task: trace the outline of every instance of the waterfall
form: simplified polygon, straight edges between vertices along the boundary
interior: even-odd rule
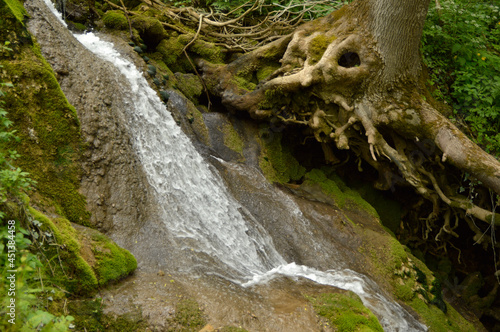
[[[227,278],[245,287],[267,282],[278,275],[293,278],[303,277],[320,284],[332,286],[352,291],[359,295],[365,305],[374,312],[386,331],[425,331],[426,327],[418,322],[400,306],[381,295],[377,285],[367,277],[347,269],[322,271],[309,267],[286,262],[274,246],[272,238],[260,224],[238,202],[225,187],[224,182],[213,166],[205,161],[176,123],[169,111],[134,64],[120,55],[109,42],[103,41],[93,33],[74,35],[83,45],[97,56],[113,64],[125,78],[128,85],[128,94],[116,98],[124,98],[127,108],[123,110],[134,149],[145,171],[150,185],[154,190],[164,227],[177,240],[182,250],[209,259],[211,264],[217,261],[227,272]],[[44,1],[62,23],[61,18],[49,0]]]

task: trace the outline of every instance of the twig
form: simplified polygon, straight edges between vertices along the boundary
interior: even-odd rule
[[[130,18],[127,12],[125,4],[124,5],[123,0],[120,0],[120,2],[123,8],[123,11],[127,19],[129,26],[130,38],[133,39],[133,34],[131,22]]]

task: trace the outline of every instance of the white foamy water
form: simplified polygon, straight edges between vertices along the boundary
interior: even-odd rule
[[[154,90],[150,88],[146,80],[133,63],[125,59],[114,49],[113,44],[100,40],[95,34],[74,35],[84,46],[99,57],[113,64],[128,81],[129,89],[127,94],[117,98],[124,98],[129,107],[123,110],[128,122],[130,135],[133,139],[133,146],[148,178],[149,183],[156,193],[157,204],[162,208],[164,227],[175,237],[187,245],[186,249],[205,254],[224,264],[229,270],[236,271],[236,276],[242,286],[247,287],[268,281],[277,276],[286,276],[292,278],[303,277],[320,284],[332,286],[352,291],[359,295],[365,305],[373,311],[386,331],[425,331],[426,327],[411,317],[403,308],[379,294],[378,286],[366,277],[350,270],[336,270],[322,271],[293,263],[287,263],[274,247],[272,239],[258,221],[248,214],[242,215],[241,211],[245,210],[229,193],[219,175],[202,157],[177,125],[171,115]],[[51,11],[57,13],[49,0],[45,0]]]

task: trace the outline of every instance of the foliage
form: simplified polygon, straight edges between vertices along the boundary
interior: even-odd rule
[[[21,331],[25,332],[32,331],[67,331],[74,318],[70,316],[57,317],[44,309],[44,301],[51,301],[60,291],[44,286],[42,280],[44,269],[39,257],[28,250],[31,242],[28,238],[28,232],[16,223],[15,228],[9,229],[9,223],[2,222],[0,229],[0,270],[3,276],[10,276],[15,275],[15,287],[11,287],[9,279],[3,278],[0,284],[0,301],[2,305],[0,311],[0,330],[5,331]],[[9,322],[13,317],[8,315],[8,306],[13,298],[15,299],[15,323]],[[16,249],[14,257],[8,255],[8,245],[13,245]],[[11,264],[16,267],[16,272],[11,272]],[[15,288],[15,296],[11,293]]]
[[[500,156],[500,5],[491,1],[483,0],[476,1],[460,0],[442,0],[440,9],[432,2],[424,29],[422,41],[422,51],[424,58],[424,62],[430,70],[431,80],[430,84],[434,86],[434,96],[454,107],[455,115],[464,119],[473,132],[473,139],[489,153]]]

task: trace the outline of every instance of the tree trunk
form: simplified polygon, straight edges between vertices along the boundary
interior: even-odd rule
[[[372,0],[368,1],[369,11],[369,29],[376,43],[376,49],[380,55],[384,64],[382,75],[382,79],[384,83],[394,82],[405,78],[416,81],[421,71],[421,61],[419,53],[420,41],[427,12],[430,0]]]

